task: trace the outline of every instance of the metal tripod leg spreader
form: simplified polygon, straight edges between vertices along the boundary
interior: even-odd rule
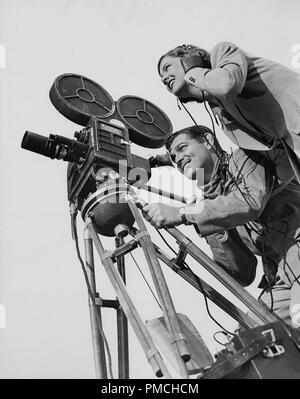
[[[166,228],[169,234],[175,238],[178,244],[185,247],[187,253],[193,257],[198,262],[211,274],[216,278],[242,302],[259,318],[262,324],[270,323],[278,321],[278,317],[270,312],[267,306],[259,302],[250,294],[227,273],[189,239],[176,228]]]
[[[246,328],[251,328],[255,327],[259,324],[231,302],[212,287],[193,272],[191,269],[180,263],[180,256],[175,259],[171,259],[168,255],[161,250],[158,246],[154,244],[157,254],[158,258],[171,269],[180,276],[192,286],[215,304],[236,321],[242,326]]]

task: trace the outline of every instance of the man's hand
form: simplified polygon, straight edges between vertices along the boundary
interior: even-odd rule
[[[180,208],[160,203],[156,203],[152,204],[147,204],[142,207],[142,212],[146,220],[150,222],[154,226],[158,228],[167,227],[173,227],[182,224],[182,220],[181,216],[177,210]]]

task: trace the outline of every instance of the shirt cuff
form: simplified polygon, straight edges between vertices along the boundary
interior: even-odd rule
[[[205,76],[210,70],[211,69],[203,68],[202,68],[197,67],[193,68],[186,73],[184,77],[185,81],[186,81],[193,86],[197,87],[203,90],[205,90]]]
[[[193,224],[198,226],[198,229],[201,229],[201,236],[204,237],[210,234],[209,227],[207,230],[206,225],[209,218],[204,208],[204,203],[202,202],[199,204],[185,206],[184,212],[188,223]]]

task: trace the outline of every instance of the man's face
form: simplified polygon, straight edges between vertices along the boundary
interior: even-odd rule
[[[180,57],[169,56],[165,56],[162,60],[160,64],[159,72],[162,81],[169,91],[175,95],[175,96],[179,97],[185,94],[187,85],[184,79],[185,73],[180,61]]]
[[[202,167],[204,169],[204,176],[210,177],[214,166],[214,162],[211,153],[208,148],[207,142],[200,142],[195,139],[190,138],[189,134],[179,134],[174,140],[171,145],[170,150],[170,154],[172,159],[176,164],[181,173],[185,175],[188,179],[193,180],[201,178],[203,175],[201,172]],[[205,180],[204,183],[208,183]]]

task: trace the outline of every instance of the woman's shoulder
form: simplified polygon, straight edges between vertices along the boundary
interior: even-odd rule
[[[248,167],[252,165],[252,166],[259,165],[265,168],[267,165],[267,160],[266,158],[261,151],[247,150],[241,148],[237,148],[237,149],[233,151],[230,157],[229,164],[233,169],[237,169],[241,170],[243,167],[247,165]]]
[[[244,51],[240,48],[234,43],[227,41],[222,41],[213,47],[210,53],[210,57],[212,68],[214,68],[223,64],[232,63],[239,65],[247,63],[247,59]]]
[[[212,48],[211,52],[211,56],[212,56],[216,54],[226,54],[231,52],[231,53],[237,50],[241,50],[235,43],[228,41],[223,41],[218,43]]]

